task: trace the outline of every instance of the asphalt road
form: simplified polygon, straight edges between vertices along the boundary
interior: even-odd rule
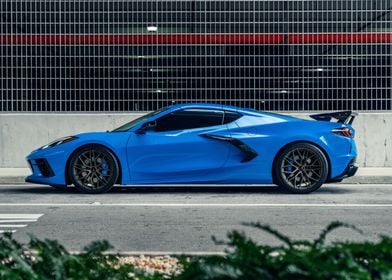
[[[294,238],[305,239],[314,239],[329,222],[337,220],[355,225],[363,230],[363,236],[349,229],[340,229],[330,235],[330,240],[359,240],[363,239],[376,240],[380,233],[392,235],[392,185],[379,185],[333,184],[323,186],[319,191],[308,195],[295,195],[282,192],[277,187],[232,187],[228,188],[216,187],[157,187],[115,188],[109,193],[101,195],[86,195],[78,193],[72,188],[67,191],[60,191],[50,187],[33,185],[0,185],[0,231],[10,230],[15,231],[14,236],[21,241],[29,240],[27,233],[31,233],[38,237],[60,240],[69,250],[80,250],[91,241],[99,239],[107,239],[115,246],[115,250],[134,253],[207,252],[221,252],[225,247],[215,245],[210,238],[213,234],[219,239],[224,239],[228,231],[235,229],[244,231],[258,241],[277,245],[277,240],[268,234],[242,225],[243,222],[258,222],[269,225]]]

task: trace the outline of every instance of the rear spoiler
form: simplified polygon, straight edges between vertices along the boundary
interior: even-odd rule
[[[310,117],[318,121],[325,121],[330,122],[332,118],[336,119],[338,123],[347,124],[352,124],[355,118],[358,114],[354,112],[350,111],[340,111],[336,112],[326,113],[310,115]]]

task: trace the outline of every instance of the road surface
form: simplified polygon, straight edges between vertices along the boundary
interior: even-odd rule
[[[0,185],[0,231],[15,231],[14,236],[21,241],[28,241],[28,232],[40,238],[58,239],[68,250],[79,251],[92,240],[107,239],[112,243],[117,251],[132,253],[187,253],[222,252],[225,247],[215,245],[210,238],[213,234],[219,239],[224,239],[228,231],[235,229],[244,231],[258,241],[273,244],[279,243],[275,238],[266,233],[242,225],[243,222],[257,222],[268,224],[293,238],[302,239],[314,239],[327,224],[337,220],[355,225],[363,230],[363,236],[349,229],[340,229],[330,235],[330,240],[338,239],[343,240],[376,240],[380,233],[392,235],[392,185],[384,184],[335,184],[325,185],[315,193],[307,195],[296,195],[284,193],[276,187],[267,186],[255,187],[183,187],[154,187],[116,188],[107,194],[99,195],[87,195],[78,193],[73,187],[66,191],[61,191],[45,186],[20,184],[22,185]]]

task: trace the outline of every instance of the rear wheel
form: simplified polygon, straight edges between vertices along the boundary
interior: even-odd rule
[[[328,174],[328,162],[323,152],[317,147],[308,143],[297,143],[290,145],[286,148],[279,155],[275,162],[274,171],[276,182],[279,186],[293,193],[309,193],[314,191],[321,187],[322,184],[326,181]]]
[[[103,193],[111,189],[117,180],[119,172],[119,169],[117,161],[113,154],[106,148],[94,145],[92,146],[88,146],[79,150],[72,156],[69,166],[69,177],[74,185],[79,191],[92,194]]]

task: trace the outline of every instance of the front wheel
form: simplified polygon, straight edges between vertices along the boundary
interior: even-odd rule
[[[113,186],[117,180],[119,172],[119,169],[117,161],[113,154],[106,148],[99,146],[91,145],[93,146],[87,146],[74,153],[70,161],[68,173],[71,180],[74,185],[79,191],[92,194],[103,193],[109,191]]]
[[[281,152],[275,162],[274,171],[274,176],[277,184],[281,187],[293,193],[298,193],[303,194],[312,192],[318,189],[326,181],[328,174],[328,162],[323,152],[317,147],[308,143],[297,143],[290,145]]]

